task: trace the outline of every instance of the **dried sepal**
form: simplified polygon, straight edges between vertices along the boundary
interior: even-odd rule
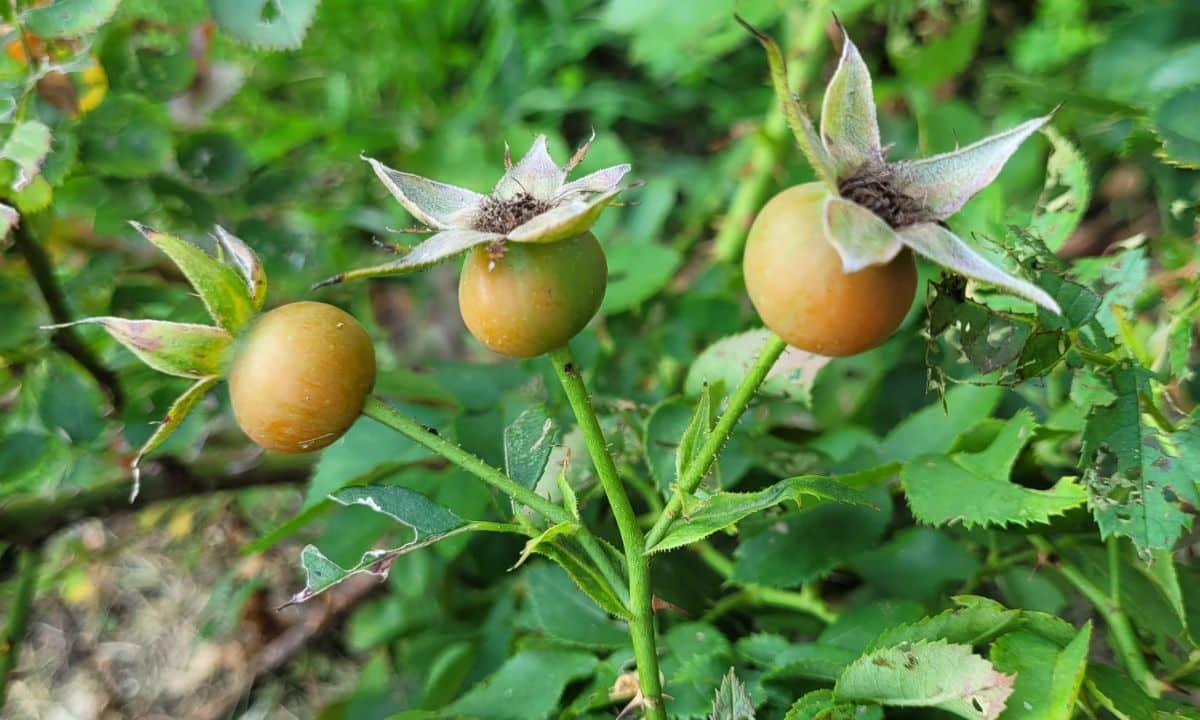
[[[44,330],[84,324],[100,324],[111,336],[131,351],[148,366],[163,373],[179,377],[200,378],[220,374],[227,354],[233,342],[233,336],[222,328],[206,325],[145,319],[133,320],[108,316],[84,318],[70,323],[47,326]]]
[[[131,220],[131,225],[152,243],[165,252],[185,275],[198,294],[212,318],[222,327],[235,333],[249,321],[256,310],[246,284],[235,270],[199,248],[171,235],[160,232]]]
[[[775,92],[782,105],[785,116],[802,152],[818,176],[832,187],[836,188],[837,174],[837,165],[826,149],[812,122],[789,86],[785,59],[780,49],[771,37],[753,27],[736,13],[734,18],[762,44],[767,54],[771,77]]]
[[[435,181],[413,174],[394,170],[372,158],[364,156],[376,175],[401,205],[420,222],[437,229],[451,229],[460,228],[468,221],[484,199],[483,195],[461,187]]]
[[[935,219],[945,219],[954,214],[973,196],[992,182],[1021,143],[1051,119],[1052,113],[1025,122],[1006,131],[990,136],[961,149],[919,160],[896,162],[891,167],[900,190],[923,203],[931,212]]]
[[[523,193],[544,201],[551,200],[565,181],[566,171],[554,162],[548,151],[546,136],[539,133],[530,149],[523,158],[506,171],[493,190],[492,197],[502,201],[512,199]]]
[[[922,223],[902,229],[898,233],[903,242],[914,251],[940,265],[968,278],[993,285],[1013,294],[1031,301],[1057,314],[1062,314],[1059,305],[1049,294],[1033,283],[1008,274],[993,265],[951,231],[935,223]]]
[[[839,21],[838,26],[842,33],[843,47],[839,63],[826,88],[820,120],[821,138],[835,165],[836,176],[840,177],[862,166],[880,166],[884,161],[869,70],[855,45]]]
[[[136,499],[140,489],[140,466],[141,460],[165,441],[169,436],[182,422],[199,401],[217,382],[220,378],[216,375],[201,378],[178,397],[150,437],[140,448],[131,465],[133,477],[133,487],[131,491],[130,502]]]
[[[267,281],[265,272],[261,262],[257,255],[239,238],[230,233],[218,224],[214,229],[217,241],[244,280],[253,306],[257,310],[261,310],[265,301],[267,289]]]
[[[599,195],[587,200],[576,200],[564,205],[559,206],[532,218],[508,233],[507,239],[514,242],[541,243],[550,243],[567,239],[587,231],[595,222],[601,212],[621,190],[617,189]]]
[[[471,230],[451,229],[436,234],[422,242],[400,258],[391,262],[364,268],[359,268],[344,272],[316,283],[314,289],[342,282],[346,280],[401,275],[420,270],[469,250],[477,246],[504,240],[504,235]]]
[[[823,227],[826,237],[841,257],[844,271],[848,273],[856,272],[870,265],[885,264],[893,260],[904,246],[896,231],[876,215],[862,206],[831,194],[826,200],[822,215]]]

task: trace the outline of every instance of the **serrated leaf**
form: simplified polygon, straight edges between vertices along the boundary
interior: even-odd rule
[[[727,393],[740,384],[771,335],[767,329],[756,329],[724,337],[706,348],[692,361],[685,383],[686,394],[693,397],[699,395],[705,387],[722,383]],[[788,347],[775,363],[759,390],[759,395],[787,397],[807,404],[810,400],[811,390],[820,370],[830,362],[830,358]]]
[[[1064,649],[1038,635],[1024,631],[1011,633],[998,639],[991,648],[990,657],[998,669],[1015,674],[1016,678],[1004,720],[1070,720],[1073,716],[1087,665],[1088,646],[1091,635],[1091,622],[1085,625]]]
[[[714,406],[716,402],[713,398],[715,388],[710,387],[701,393],[691,417],[679,440],[675,455],[675,480],[683,475],[698,449],[711,431],[714,421]]]
[[[785,479],[765,489],[750,493],[719,492],[700,500],[672,524],[671,528],[657,544],[646,550],[647,554],[665,551],[693,543],[713,533],[731,526],[750,515],[786,501],[800,503],[803,496],[859,505],[870,505],[861,492],[852,489],[848,482],[862,480],[862,476],[883,477],[894,473],[895,467],[884,466],[839,479],[811,476],[802,476]]]
[[[1108,377],[1115,399],[1106,405],[1093,407],[1084,430],[1081,454],[1090,507],[1104,538],[1115,535],[1129,537],[1142,556],[1147,558],[1152,550],[1171,549],[1184,530],[1192,526],[1192,514],[1200,501],[1194,479],[1200,476],[1200,425],[1192,423],[1170,434],[1145,424],[1142,418],[1142,397],[1149,394],[1147,371],[1128,360],[1108,370]]]
[[[612,621],[590,598],[577,587],[563,569],[550,563],[542,561],[528,567],[524,574],[526,597],[539,629],[554,639],[576,645],[599,648],[623,648],[629,645],[628,631],[624,623]]]
[[[558,444],[561,435],[561,431],[542,405],[536,405],[525,410],[510,424],[506,427],[503,434],[505,466],[507,475],[517,483],[527,488],[533,488],[541,477],[554,447]]]
[[[996,267],[948,229],[933,223],[922,223],[899,230],[899,235],[905,244],[919,254],[946,268],[967,278],[996,286],[1009,293],[1026,299],[1059,314],[1061,310],[1054,299],[1037,285],[1009,274]]]
[[[848,664],[857,658],[858,653],[838,646],[817,642],[790,644],[783,636],[759,634],[745,637],[738,641],[737,648],[740,654],[765,670],[762,678],[769,680],[812,679],[834,682]]]
[[[387,516],[411,529],[414,535],[408,542],[395,548],[370,550],[363,554],[357,564],[345,569],[326,557],[313,545],[306,546],[300,556],[306,575],[306,586],[289,600],[286,605],[304,602],[354,575],[364,573],[385,577],[396,557],[452,536],[475,529],[474,525],[418,493],[399,486],[356,486],[343,489],[330,495],[330,499],[342,505],[362,505]]]
[[[1024,123],[955,151],[915,161],[901,161],[891,166],[902,190],[925,205],[937,219],[944,219],[956,213],[973,196],[993,181],[1009,158],[1026,139],[1049,121],[1051,116],[1047,115]]]
[[[96,30],[113,15],[119,6],[121,0],[54,0],[50,5],[29,10],[21,17],[26,30],[46,39],[69,38],[78,37]]]
[[[953,599],[958,607],[917,621],[888,628],[871,642],[869,649],[896,646],[901,644],[942,640],[947,642],[972,646],[982,645],[1013,627],[1022,612],[1009,609],[990,599],[976,596],[957,596]]]
[[[785,716],[784,720],[857,720],[856,706],[852,703],[837,702],[832,690],[823,689],[809,692],[804,695],[793,704]]]
[[[498,670],[442,711],[441,716],[481,718],[496,720],[537,720],[548,717],[557,705],[564,690],[569,683],[589,677],[597,665],[597,659],[588,653],[566,650],[538,649],[522,651],[507,659]]]
[[[950,389],[945,395],[944,404],[935,402],[911,414],[895,426],[884,439],[881,450],[882,459],[892,461],[907,460],[925,453],[945,453],[949,451],[958,437],[981,419],[990,417],[1002,398],[1003,390],[993,386],[959,385]]]
[[[234,37],[257,48],[275,50],[300,48],[320,0],[209,0],[209,6],[214,18],[222,30]]]
[[[1057,252],[1078,226],[1090,202],[1092,189],[1086,162],[1077,148],[1053,127],[1047,127],[1042,131],[1050,141],[1052,150],[1047,162],[1045,183],[1037,208],[1027,230],[1040,237],[1050,251]]]
[[[873,650],[863,655],[846,669],[835,686],[834,694],[839,700],[869,702],[901,707],[935,707],[969,720],[995,720],[1004,709],[1009,696],[1013,691],[1014,677],[997,672],[991,663],[973,653],[970,646],[938,642],[907,644]]]
[[[135,222],[130,223],[148,240],[167,254],[187,278],[199,295],[211,317],[226,330],[235,333],[252,318],[255,309],[246,284],[234,269],[199,248],[171,235],[157,231]]]
[[[736,583],[751,583],[782,588],[797,587],[824,577],[856,554],[874,547],[881,541],[892,519],[893,504],[890,492],[881,486],[867,489],[866,495],[875,507],[837,503],[821,503],[778,517],[755,534],[742,538],[735,551],[731,580]]]
[[[21,191],[31,182],[38,173],[51,148],[51,131],[45,124],[35,121],[25,121],[16,125],[0,150],[0,158],[9,160],[16,164],[17,170],[10,187],[14,191]]]
[[[918,456],[905,465],[901,473],[906,497],[915,517],[921,522],[932,525],[962,523],[965,527],[1023,525],[1048,522],[1050,518],[1084,504],[1087,499],[1087,492],[1071,478],[1061,478],[1050,490],[1036,490],[1012,483],[1009,478],[1013,465],[1038,426],[1028,410],[1022,411],[1006,422],[990,445],[979,452]]]
[[[737,677],[734,669],[730,668],[728,672],[723,678],[714,698],[712,708],[707,720],[755,720],[755,713],[754,704],[747,691],[745,686]]]
[[[223,364],[233,342],[233,336],[224,329],[206,325],[153,320],[131,320],[115,317],[104,316],[82,319],[66,325],[97,324],[149,366],[163,373],[186,378],[202,378],[222,374]]]

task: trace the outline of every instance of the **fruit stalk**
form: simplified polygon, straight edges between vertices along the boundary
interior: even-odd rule
[[[713,243],[713,253],[718,262],[735,262],[740,255],[752,220],[764,201],[770,188],[772,173],[786,150],[792,148],[791,137],[783,109],[778,102],[771,102],[760,132],[750,139],[755,145],[751,153],[748,170],[744,173]],[[791,87],[801,94],[816,75],[823,57],[822,46],[825,41],[824,29],[828,19],[825,2],[819,1],[803,12],[802,19],[788,19],[788,43],[800,57],[798,62],[791,63],[788,74]]]
[[[684,497],[694,492],[708,471],[754,395],[775,363],[787,347],[786,343],[775,334],[771,334],[768,338],[754,363],[733,394],[725,411],[721,416],[694,459],[686,467],[677,482],[671,498],[646,537],[646,546],[651,548],[663,538],[681,509]]]
[[[21,549],[18,562],[18,570],[19,582],[10,608],[8,622],[0,639],[0,710],[3,710],[7,697],[7,687],[9,676],[16,666],[19,656],[19,650],[26,631],[40,567],[40,549],[35,547]]]
[[[379,422],[443,457],[554,523],[571,522],[575,520],[567,510],[515,482],[504,473],[430,429],[403,415],[374,396],[367,396],[362,414]],[[625,584],[598,542],[585,527],[581,526],[575,537],[626,608],[631,605]]]
[[[631,617],[629,623],[646,719],[662,720],[666,718],[657,656],[649,565],[649,560],[644,551],[645,542],[634,511],[611,456],[578,368],[569,349],[565,345],[550,352],[549,357],[578,422],[594,466],[617,523],[627,563]]]

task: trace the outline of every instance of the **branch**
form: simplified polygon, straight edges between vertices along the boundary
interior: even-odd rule
[[[0,540],[20,545],[35,545],[76,521],[89,517],[104,517],[118,513],[135,511],[156,502],[189,496],[280,484],[298,483],[308,478],[310,461],[306,460],[299,464],[294,460],[269,462],[242,472],[231,472],[226,463],[217,463],[212,467],[197,466],[190,468],[174,458],[164,457],[157,460],[158,472],[143,475],[141,492],[135,501],[129,502],[129,480],[124,478],[99,484],[79,491],[48,497],[18,497],[9,501],[0,500]]]
[[[14,243],[24,258],[56,325],[71,323],[75,319],[70,311],[64,294],[56,279],[52,265],[44,250],[30,232],[26,218],[13,231]],[[102,364],[83,341],[73,327],[59,327],[52,333],[52,343],[78,362],[96,381],[108,398],[114,409],[119,411],[123,404],[123,396],[116,373]]]
[[[10,674],[16,668],[20,649],[26,630],[37,581],[40,562],[40,548],[25,548],[20,552],[18,572],[19,583],[10,608],[8,622],[0,639],[0,710],[3,710],[7,697],[7,685]]]

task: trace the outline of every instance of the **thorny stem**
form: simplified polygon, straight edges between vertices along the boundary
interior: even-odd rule
[[[1074,566],[1058,555],[1059,562],[1055,568],[1060,575],[1092,604],[1108,626],[1112,641],[1112,647],[1130,675],[1151,697],[1161,697],[1163,685],[1150,670],[1140,649],[1133,629],[1118,597],[1110,597]],[[1029,536],[1029,540],[1041,554],[1054,554],[1054,547],[1040,536]]]
[[[770,187],[772,172],[785,152],[791,148],[786,117],[779,102],[772,102],[760,130],[751,140],[755,142],[749,161],[749,166],[737,188],[713,245],[713,254],[719,262],[733,262],[739,257],[749,228]],[[789,68],[788,78],[790,86],[798,93],[802,93],[818,71],[823,54],[821,48],[825,38],[824,27],[828,19],[822,1],[804,11],[803,19],[798,22],[789,22],[789,46],[793,45],[799,60]]]
[[[771,334],[765,343],[758,357],[732,396],[725,410],[693,460],[689,463],[676,483],[672,497],[646,537],[646,546],[652,548],[663,538],[682,507],[684,498],[694,492],[706,474],[738,422],[755,393],[787,346],[777,335]]]
[[[403,415],[375,396],[368,396],[362,414],[398,432],[439,455],[555,523],[575,521],[567,510],[519,484],[478,457],[439,435],[433,430]],[[574,536],[622,603],[628,607],[630,603],[625,584],[594,536],[582,524]]]
[[[629,623],[641,691],[645,704],[645,717],[651,720],[662,720],[666,718],[656,647],[649,560],[644,551],[645,542],[634,511],[616,468],[577,366],[569,349],[564,346],[550,352],[549,357],[578,422],[598,477],[607,497],[619,530],[627,565],[631,617]]]
[[[33,236],[28,227],[28,219],[24,219],[13,231],[14,243],[25,260],[51,315],[55,324],[61,326],[74,321],[65,296],[55,277],[53,267],[43,248]],[[103,365],[81,339],[74,327],[59,327],[54,330],[53,341],[62,351],[76,360],[96,381],[108,398],[114,409],[119,411],[123,403],[123,397],[116,373]]]
[[[39,573],[40,559],[40,549],[35,547],[21,549],[18,561],[18,574],[19,580],[9,613],[8,621],[3,633],[0,637],[0,711],[6,703],[8,682],[11,673],[16,668],[19,657],[19,652],[27,627]]]

